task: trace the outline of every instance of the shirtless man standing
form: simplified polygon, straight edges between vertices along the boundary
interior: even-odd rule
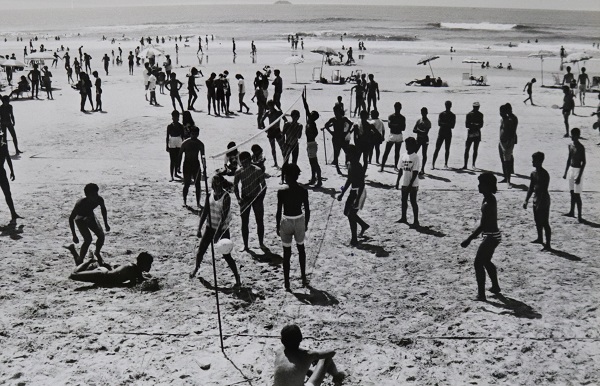
[[[79,261],[75,261],[77,265],[82,264],[92,240],[91,231],[97,236],[96,246],[94,254],[100,264],[103,262],[100,252],[105,240],[105,235],[103,230],[94,213],[96,207],[100,206],[101,212],[107,233],[110,229],[107,220],[107,211],[102,197],[98,195],[99,187],[95,184],[91,183],[86,185],[84,189],[85,197],[77,201],[69,218],[69,223],[73,238],[75,244],[80,243],[75,231],[75,224],[76,224],[84,240],[79,253]]]
[[[21,218],[16,212],[14,206],[10,189],[9,179],[7,177],[6,172],[4,168],[4,162],[6,161],[9,167],[10,173],[10,178],[13,182],[15,178],[12,162],[8,150],[8,145],[4,140],[2,136],[0,136],[0,187],[5,197],[5,199],[11,213],[11,219],[10,223],[15,224],[17,219]]]
[[[473,145],[473,153],[472,166],[475,168],[478,152],[478,148],[481,141],[481,129],[484,123],[484,116],[479,110],[480,106],[480,102],[474,102],[472,111],[467,114],[466,117],[465,125],[468,130],[468,136],[465,144],[464,163],[462,169],[467,169],[467,167],[471,145]]]
[[[266,187],[264,171],[259,167],[253,164],[250,153],[244,151],[239,154],[239,159],[242,167],[235,172],[234,185],[234,191],[239,203],[242,223],[242,236],[244,244],[243,251],[249,250],[248,243],[250,210],[254,211],[256,221],[259,244],[261,248],[266,248],[263,242],[264,236],[264,200],[266,193]],[[240,194],[239,183],[242,185]]]
[[[183,196],[184,206],[187,207],[187,195],[193,178],[196,191],[196,199],[197,207],[200,207],[201,185],[200,186],[202,172],[199,157],[204,155],[204,144],[198,139],[199,133],[199,128],[195,126],[191,128],[190,133],[191,137],[187,139],[182,143],[179,154],[179,158],[180,160],[185,153],[185,157],[183,160],[183,178],[184,182],[183,191]]]
[[[303,286],[308,286],[305,269],[306,263],[306,254],[304,244],[305,233],[307,229],[310,218],[310,210],[307,190],[298,184],[297,180],[300,173],[300,169],[296,164],[290,163],[285,163],[282,169],[282,173],[288,185],[278,190],[277,197],[276,228],[277,235],[281,237],[283,248],[283,257],[284,279],[285,287],[286,291],[290,291],[290,285],[289,281],[292,238],[295,239],[299,255],[299,259],[302,281]]]
[[[403,132],[406,127],[406,122],[405,118],[401,113],[402,105],[399,101],[394,104],[395,112],[388,117],[388,127],[390,132],[382,159],[381,167],[380,171],[383,171],[389,154],[393,146],[394,148],[394,170],[398,171],[398,163],[400,156],[400,152],[403,140]]]
[[[337,369],[333,359],[336,352],[334,350],[316,351],[300,348],[300,344],[303,338],[300,329],[297,325],[287,325],[281,331],[281,340],[283,347],[277,350],[276,354],[273,386],[320,386],[328,373],[332,375],[334,383],[338,384],[346,377],[345,373]],[[315,361],[316,364],[309,379],[305,383],[305,378],[311,366]]]
[[[582,216],[582,199],[581,201],[583,171],[584,171],[586,164],[586,160],[585,149],[579,140],[580,136],[580,130],[574,127],[571,131],[572,144],[568,145],[569,153],[563,178],[564,179],[568,178],[571,200],[570,211],[565,215],[569,217],[574,217],[574,212],[575,206],[577,206],[579,223],[583,221]]]
[[[581,73],[578,77],[579,98],[580,100],[581,106],[585,106],[585,97],[587,89],[589,85],[590,80],[587,73],[586,74],[586,69],[587,68],[583,67],[581,69]]]
[[[543,152],[537,152],[532,155],[532,163],[535,168],[530,177],[530,184],[524,204],[522,208],[526,209],[530,198],[533,194],[533,209],[534,219],[538,235],[537,239],[531,242],[544,245],[543,250],[551,250],[551,229],[549,224],[550,198],[548,190],[550,179],[548,172],[542,166],[545,156]],[[543,231],[545,231],[546,237],[546,244],[543,243]]]

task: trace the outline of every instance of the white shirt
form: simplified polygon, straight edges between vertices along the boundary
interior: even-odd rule
[[[384,123],[380,120],[382,119],[376,118],[378,119],[370,120],[369,121],[370,123],[374,125],[374,126],[378,131],[381,135],[383,138],[385,129]]]
[[[245,87],[245,83],[243,79],[239,79],[238,84],[239,93],[246,93]]]
[[[143,71],[144,86],[145,85],[149,84],[148,83],[149,77],[148,73],[145,68]]]
[[[155,91],[156,87],[157,78],[153,75],[150,75],[148,78],[147,82],[149,87],[148,86],[149,91]]]
[[[419,155],[416,153],[411,154],[403,153],[400,160],[400,168],[403,173],[401,181],[402,185],[400,186],[408,186],[413,176],[413,171],[419,172],[421,165],[421,161]],[[419,180],[418,176],[414,181],[412,187],[418,187]]]

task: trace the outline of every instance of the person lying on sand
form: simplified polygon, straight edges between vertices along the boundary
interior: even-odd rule
[[[68,278],[72,280],[91,283],[102,286],[110,286],[121,285],[127,283],[132,286],[142,282],[147,279],[143,274],[150,271],[153,260],[153,256],[146,252],[141,252],[137,257],[136,262],[117,267],[113,269],[107,264],[97,261],[92,258],[78,266]],[[74,245],[71,245],[70,251],[76,253]]]
[[[416,83],[417,84],[421,86],[425,86],[427,87],[432,85],[432,80],[430,76],[428,75],[423,79],[419,79],[411,81],[405,84],[408,86],[410,86]]]
[[[299,347],[303,338],[300,329],[297,325],[287,325],[281,331],[281,340],[283,347],[278,350],[276,354],[273,386],[320,386],[327,374],[332,375],[333,380],[336,384],[341,382],[347,375],[343,372],[338,370],[333,360],[335,354],[335,350],[316,351],[304,349]],[[310,366],[316,362],[311,372]],[[310,378],[305,382],[307,375]]]

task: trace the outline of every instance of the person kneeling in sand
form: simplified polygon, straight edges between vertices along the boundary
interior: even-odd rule
[[[146,252],[142,252],[137,256],[136,263],[132,263],[117,267],[113,269],[107,264],[99,262],[92,258],[78,266],[68,278],[72,280],[91,283],[102,286],[116,286],[124,284],[134,285],[143,282],[146,278],[143,273],[150,271],[153,260],[153,256]],[[73,246],[72,252],[75,251]]]
[[[304,349],[299,347],[303,338],[300,329],[297,325],[287,325],[281,331],[281,340],[283,347],[278,350],[276,354],[273,386],[320,386],[328,373],[333,376],[333,381],[337,384],[341,383],[346,376],[344,372],[338,370],[333,360],[335,354],[335,350],[317,351]],[[310,373],[310,370],[312,362],[316,362],[315,366]],[[305,378],[310,374],[309,378],[305,383]]]

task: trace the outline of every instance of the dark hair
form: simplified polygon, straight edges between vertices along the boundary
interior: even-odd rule
[[[371,118],[376,119],[379,117],[379,112],[376,110],[372,110],[371,113]]]
[[[153,256],[147,252],[141,252],[137,257],[137,264],[140,265],[151,265],[153,262]]]
[[[255,144],[251,146],[251,151],[254,153],[262,153],[263,151],[262,147],[260,145],[256,144]]]
[[[571,136],[577,135],[575,136],[580,136],[581,132],[580,134],[580,129],[578,128],[575,128],[571,129]]]
[[[98,72],[97,71],[93,71],[92,74],[93,76],[97,77],[98,76]],[[45,67],[46,69],[48,68],[46,67]]]
[[[295,116],[299,118],[300,116],[300,112],[297,110],[292,110],[290,114],[291,117],[294,117]]]
[[[451,106],[450,107],[452,106],[452,102],[449,100],[448,99],[445,103],[445,106],[447,107]]]
[[[249,161],[250,161],[251,157],[251,154],[249,152],[245,151],[241,152],[240,152],[239,156],[240,162]]]
[[[497,191],[497,180],[493,173],[489,172],[483,172],[485,173],[481,173],[478,177],[479,183],[488,187],[491,193],[496,193]]]
[[[360,119],[368,119],[369,115],[368,111],[364,110],[363,109],[360,113]]]
[[[93,183],[88,183],[84,188],[84,192],[86,196],[87,197],[91,195],[92,194],[97,194],[99,191],[99,186]]]
[[[289,164],[284,164],[283,169],[282,167],[282,172],[285,177],[286,181],[297,181],[298,177],[300,173],[300,168],[295,164],[287,163]]]
[[[356,146],[351,144],[347,146],[345,150],[347,158],[350,162],[358,162],[360,158],[360,154]]]
[[[184,125],[189,124],[193,126],[195,125],[195,123],[192,116],[190,111],[188,110],[184,110],[182,116],[182,124]]]
[[[176,117],[175,116],[179,117],[180,114],[178,110],[173,110],[173,112],[171,114],[172,117]]]
[[[510,103],[507,103],[504,105],[506,110],[504,110],[508,113],[512,113],[512,107]]]
[[[534,154],[532,156],[533,160],[538,160],[542,162],[545,160],[545,154],[542,152],[538,152],[540,151],[533,153]]]
[[[395,110],[397,108],[401,109],[402,108],[402,104],[400,102],[396,102],[394,105]]]
[[[297,325],[286,325],[281,331],[281,341],[286,349],[297,350],[303,338],[300,329]],[[290,165],[296,166],[293,164],[287,164]]]
[[[416,139],[413,137],[409,137],[405,139],[405,145],[408,151],[409,146],[414,150],[417,145]]]
[[[426,114],[428,113],[428,109],[426,107],[422,107],[421,110],[421,114],[425,113]]]

